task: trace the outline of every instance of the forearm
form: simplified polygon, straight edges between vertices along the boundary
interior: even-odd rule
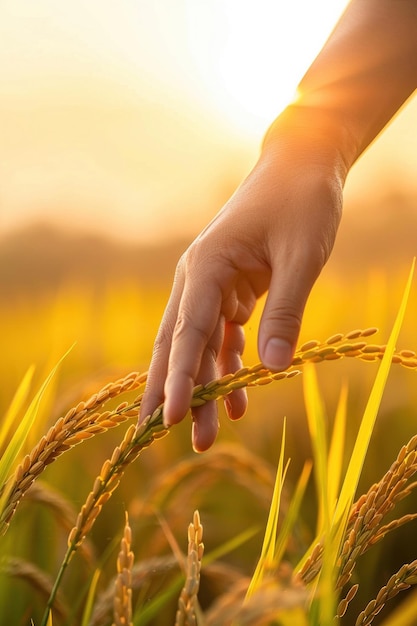
[[[352,0],[320,53],[310,67],[299,86],[297,99],[282,116],[301,129],[302,134],[312,132],[316,141],[318,134],[323,133],[330,146],[334,143],[339,145],[347,170],[388,122],[417,87],[417,0]],[[272,125],[271,136],[275,134]]]

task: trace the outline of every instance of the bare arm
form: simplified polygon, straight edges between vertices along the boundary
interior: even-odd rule
[[[404,102],[417,87],[417,2],[413,0],[352,0],[340,21],[321,52],[311,66],[299,86],[299,105],[326,110],[349,129],[353,141],[351,147],[353,160],[365,149],[398,110]]]
[[[165,399],[164,418],[168,426],[183,419],[189,407],[193,386],[239,368],[244,345],[243,326],[249,319],[257,299],[264,291],[268,294],[259,329],[258,344],[260,357],[266,366],[278,370],[288,366],[296,345],[305,304],[311,289],[331,251],[341,216],[343,186],[350,167],[411,94],[417,85],[417,0],[353,0],[300,84],[299,97],[274,122],[266,135],[259,160],[249,175],[214,219],[194,241],[179,262],[170,298],[157,336],[141,413],[141,419]],[[215,402],[193,410],[193,446],[199,451],[207,449],[217,436],[218,424]],[[247,403],[244,391],[237,391],[226,399],[226,409],[232,420],[243,416]]]

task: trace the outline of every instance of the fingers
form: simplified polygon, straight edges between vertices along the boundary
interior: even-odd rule
[[[272,274],[270,286],[260,324],[258,339],[258,349],[261,360],[266,367],[274,371],[280,371],[286,369],[291,363],[298,339],[303,313],[307,299],[318,273],[313,271],[310,264],[303,262],[294,269],[288,268],[285,272],[275,269]]]
[[[142,403],[140,421],[164,401],[164,423],[169,426],[182,420],[189,409],[194,386],[199,383],[204,384],[224,374],[239,369],[242,365],[241,359],[244,343],[244,335],[241,326],[236,323],[225,323],[222,311],[224,304],[220,287],[209,289],[208,284],[214,285],[214,281],[201,280],[197,286],[191,281],[184,280],[179,270],[172,292],[155,344],[146,390]],[[214,401],[192,409],[193,423],[192,440],[194,449],[200,452],[207,449],[213,444],[218,432],[217,405]],[[227,413],[233,419],[238,419],[245,413],[247,404],[246,394],[244,390],[239,390],[229,395],[225,402]],[[226,305],[227,309],[233,308],[241,318],[242,314],[237,306],[232,306],[229,301]]]
[[[164,422],[168,425],[178,423],[185,415],[189,409],[193,388],[197,381],[202,383],[207,382],[215,373],[215,361],[221,345],[222,337],[222,330],[219,322],[221,305],[221,291],[213,281],[199,281],[196,286],[195,281],[186,281],[178,312],[177,320],[173,332],[171,350],[169,357],[167,375],[164,388],[165,393]]]
[[[240,324],[232,322],[226,322],[222,348],[218,360],[218,366],[220,375],[224,375],[231,372],[234,373],[243,366],[241,357],[243,353],[244,345],[245,341],[243,328]],[[245,414],[247,407],[247,394],[245,389],[241,389],[233,392],[225,397],[224,404],[229,418],[233,420],[240,419]]]
[[[167,371],[173,331],[177,317],[177,313],[182,293],[184,281],[183,273],[179,263],[176,273],[170,297],[163,316],[154,345],[151,362],[148,373],[147,382],[144,395],[142,399],[139,418],[139,424],[143,421],[147,415],[151,414],[164,400],[164,385]]]
[[[244,336],[242,327],[236,323],[224,322],[223,316],[221,315],[217,326],[204,352],[198,377],[198,381],[203,384],[213,380],[223,374],[236,371],[242,366],[241,359],[244,343]],[[214,400],[192,410],[193,421],[192,440],[194,451],[201,452],[207,450],[215,441],[219,429],[217,404]],[[231,419],[239,419],[245,412],[247,404],[246,390],[238,390],[227,396],[225,403],[226,409]]]

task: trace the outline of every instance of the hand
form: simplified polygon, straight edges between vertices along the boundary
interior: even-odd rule
[[[269,289],[259,329],[258,346],[260,358],[266,367],[278,371],[289,367],[295,348],[306,301],[312,287],[332,249],[341,213],[343,176],[339,175],[340,158],[329,158],[329,150],[320,150],[317,140],[294,139],[291,133],[274,130],[274,138],[267,143],[256,166],[220,212],[191,245],[179,261],[170,298],[157,336],[141,411],[141,420],[164,401],[164,423],[171,426],[183,419],[189,408],[193,387],[240,368],[244,344],[243,326],[249,319],[258,298]],[[214,443],[218,429],[217,405],[214,401],[192,410],[193,423],[192,440],[195,451],[204,451]],[[226,411],[231,419],[242,418],[247,406],[246,392],[239,389],[225,398]]]

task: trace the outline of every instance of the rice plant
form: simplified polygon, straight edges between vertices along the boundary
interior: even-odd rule
[[[147,505],[159,520],[173,554],[134,562],[133,549],[142,543],[129,524],[130,513],[125,515],[114,580],[107,588],[100,584],[101,568],[108,557],[97,558],[88,539],[107,504],[123,483],[124,475],[145,450],[169,433],[163,424],[163,404],[140,425],[136,423],[147,375],[134,372],[106,385],[65,412],[22,458],[21,452],[28,426],[18,429],[7,445],[0,464],[2,487],[0,523],[3,549],[2,572],[10,580],[26,580],[31,587],[38,590],[44,610],[36,625],[81,623],[85,625],[167,623],[167,605],[176,603],[171,622],[174,626],[248,624],[330,625],[338,622],[358,626],[370,625],[394,597],[417,583],[417,564],[412,557],[395,572],[391,572],[379,592],[352,617],[352,607],[363,582],[355,576],[362,556],[396,530],[415,520],[417,512],[402,513],[398,508],[417,486],[413,479],[417,469],[417,435],[404,444],[383,477],[358,498],[357,490],[388,374],[392,365],[417,371],[417,354],[411,350],[395,350],[411,283],[411,274],[392,332],[386,344],[373,343],[375,327],[334,334],[324,341],[311,340],[300,345],[290,366],[285,372],[273,373],[258,363],[193,389],[192,407],[220,399],[238,388],[261,387],[304,375],[304,394],[314,461],[306,460],[295,487],[287,484],[290,451],[283,428],[276,476],[247,450],[223,446],[213,453],[211,465],[198,457],[188,463],[182,462],[165,477],[151,476],[153,499]],[[203,550],[202,533],[208,527],[201,512],[195,511],[188,529],[188,544],[185,555],[169,527],[159,516],[158,509],[178,487],[189,481],[188,489],[205,491],[207,475],[222,475],[231,465],[236,478],[256,499],[270,493],[269,517],[265,525],[258,563],[251,572],[223,565],[219,556],[235,549],[245,551],[245,545],[260,529],[250,529],[226,544]],[[343,386],[331,434],[327,429],[323,400],[315,373],[320,364],[345,359],[380,364],[346,469],[343,465],[346,427],[348,390]],[[43,485],[40,477],[44,470],[80,445],[87,455],[89,442],[124,424],[133,419],[109,457],[101,465],[87,495],[76,513],[61,494]],[[6,542],[18,521],[17,511],[27,501],[32,506],[48,506],[68,531],[67,546],[52,577],[30,562],[12,555],[13,546]],[[89,583],[80,595],[80,607],[70,607],[63,590],[77,552],[90,572]],[[311,474],[316,487],[317,514],[315,531],[308,542],[300,538],[298,526]],[[13,419],[28,392],[30,373],[17,392],[6,421],[8,433],[13,429]],[[200,588],[206,579],[221,581],[221,589],[209,603],[198,600]],[[22,423],[33,423],[42,392],[55,372],[55,368],[30,406]],[[148,590],[156,583],[157,590],[149,600]],[[167,578],[162,588],[154,580]]]

